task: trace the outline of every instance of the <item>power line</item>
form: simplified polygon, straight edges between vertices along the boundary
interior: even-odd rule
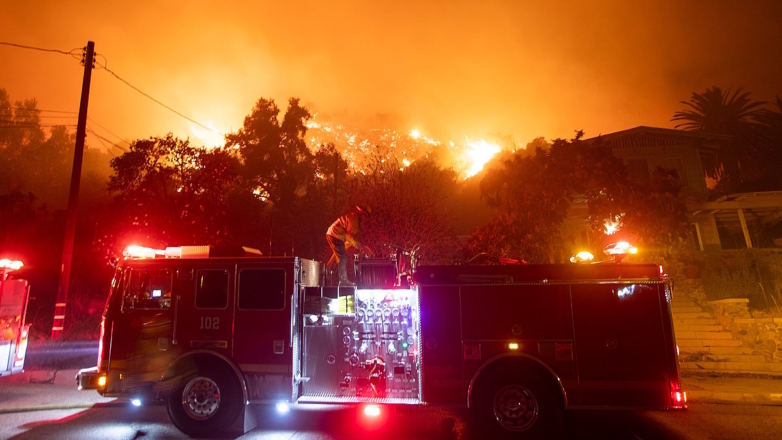
[[[88,128],[89,132],[91,132],[99,141],[104,147],[107,153],[111,154],[115,159],[118,156],[112,152],[106,144],[101,136],[96,133],[90,128]],[[110,142],[109,143],[109,144],[117,148],[119,148],[119,147]]]
[[[79,112],[73,111],[56,110],[52,110],[33,108],[21,107],[15,106],[17,107],[5,107],[20,111],[28,111],[32,112],[33,111],[53,113],[72,114],[76,114]]]
[[[0,125],[0,129],[19,129],[40,128],[65,127],[76,127],[76,124],[16,124],[12,125]]]
[[[124,153],[129,152],[129,150],[100,135],[96,132],[88,125],[89,131],[100,140],[104,141],[109,142],[110,145],[120,150]]]
[[[81,48],[75,48],[67,52],[62,50],[45,48],[37,47],[2,41],[0,41],[0,45],[9,46],[19,48],[38,51],[58,53],[66,55],[74,55],[78,51],[83,49]]]
[[[126,143],[130,146],[132,144],[121,137],[117,135],[90,117],[88,115],[88,120],[92,122],[110,134],[116,137],[116,138],[122,142]]]
[[[177,115],[203,128],[221,136],[226,135],[193,119],[165,104],[144,92],[121,77],[112,70],[107,68],[107,57],[96,53],[95,56],[103,58],[103,64],[97,63],[99,67],[107,72],[117,79],[125,84],[132,89],[159,105]],[[4,45],[24,49],[58,53],[71,56],[76,59],[81,59],[79,55],[77,54],[79,50],[83,50],[83,48],[75,48],[68,52],[56,49],[51,49],[25,45],[15,43],[0,41],[0,45]]]
[[[149,95],[119,76],[113,71],[107,68],[107,62],[105,61],[103,65],[98,64],[101,68],[137,92],[161,106],[181,117],[201,127],[219,135],[224,136],[224,133],[221,133],[187,116],[165,104]]]
[[[78,116],[57,115],[53,116],[47,115],[39,115],[38,118],[53,119],[76,119],[77,117]],[[14,120],[0,120],[0,122],[14,122]]]

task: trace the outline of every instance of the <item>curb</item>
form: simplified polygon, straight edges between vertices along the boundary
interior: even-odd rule
[[[53,369],[44,369],[40,370],[24,370],[19,373],[7,376],[3,379],[8,383],[27,383],[50,384],[63,386],[73,384],[75,389],[75,376],[78,370],[70,369],[59,370]]]
[[[782,394],[748,393],[728,392],[702,391],[697,390],[693,391],[687,391],[687,399],[688,403],[737,404],[743,404],[769,406],[782,406]]]

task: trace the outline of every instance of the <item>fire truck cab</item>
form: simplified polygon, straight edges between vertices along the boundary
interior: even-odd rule
[[[308,403],[374,405],[442,405],[467,407],[493,433],[491,438],[544,436],[562,410],[603,408],[652,409],[684,409],[686,398],[681,387],[670,309],[671,289],[661,267],[655,264],[606,264],[419,267],[411,287],[397,288],[388,265],[378,261],[359,269],[357,287],[325,287],[321,263],[296,257],[264,257],[249,247],[230,253],[204,246],[147,250],[144,258],[129,256],[118,267],[103,316],[97,367],[80,371],[76,379],[80,389],[95,389],[104,396],[125,396],[138,403],[152,399],[165,399],[172,422],[186,434],[203,436],[235,429],[246,431],[254,425],[250,403],[276,404],[279,410]]]

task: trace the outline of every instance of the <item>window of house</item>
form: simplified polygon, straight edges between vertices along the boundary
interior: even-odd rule
[[[666,159],[666,168],[672,169],[676,171],[681,182],[686,186],[688,185],[687,179],[683,165],[683,162],[681,158],[675,157],[677,158],[670,158]]]
[[[626,165],[629,175],[630,179],[641,182],[646,182],[650,181],[650,175],[648,163],[647,159],[631,159],[627,161]]]
[[[224,308],[227,306],[229,285],[229,272],[226,270],[218,270],[211,269],[207,270],[198,270],[196,280],[196,308]]]
[[[241,269],[239,276],[239,308],[246,310],[282,310],[285,306],[285,271],[282,269]]]
[[[128,274],[127,287],[124,298],[123,310],[146,309],[166,309],[170,308],[172,287],[172,276],[170,271],[166,270],[141,270],[131,269]]]

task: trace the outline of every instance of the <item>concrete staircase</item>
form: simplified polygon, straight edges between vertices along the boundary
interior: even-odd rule
[[[672,300],[672,311],[676,341],[680,351],[680,368],[682,373],[695,372],[730,373],[746,373],[782,376],[782,363],[767,362],[764,356],[755,354],[751,348],[743,346],[742,341],[733,338],[733,335],[720,324],[719,320],[694,302],[687,294],[690,283],[677,283]]]

